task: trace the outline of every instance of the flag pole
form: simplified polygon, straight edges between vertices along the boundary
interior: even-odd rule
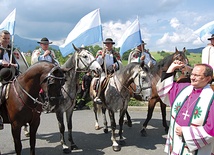
[[[104,63],[104,67],[106,78],[107,76],[107,71],[106,62],[105,55],[103,59]],[[106,53],[106,50],[104,46],[104,42],[103,44],[102,42],[103,50],[102,52]]]
[[[14,35],[12,35],[11,47],[10,60],[10,65],[12,63],[12,59],[13,49],[14,39]]]

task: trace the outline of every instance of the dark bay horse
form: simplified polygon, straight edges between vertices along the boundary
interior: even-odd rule
[[[105,115],[106,108],[108,110],[111,123],[112,134],[111,138],[112,142],[112,147],[114,151],[119,151],[121,150],[121,146],[117,143],[116,138],[115,132],[116,128],[115,116],[115,112],[119,110],[120,111],[119,122],[119,140],[121,144],[124,144],[125,142],[122,135],[124,116],[127,111],[128,103],[130,99],[130,95],[128,87],[132,82],[137,81],[136,83],[141,86],[144,96],[145,99],[149,99],[151,95],[151,78],[149,73],[148,68],[144,67],[144,63],[143,62],[141,66],[139,63],[132,63],[117,71],[110,77],[105,89],[102,90],[101,93],[100,97],[103,103],[102,105],[97,105],[99,104],[94,103],[94,111],[97,125],[98,123],[97,112],[101,112],[101,110],[102,110],[104,118],[104,132],[107,132],[107,121]],[[97,79],[93,78],[90,88],[90,95],[93,101],[96,95],[96,93],[94,89],[94,84],[96,80]]]
[[[148,103],[148,108],[147,117],[145,121],[141,130],[141,134],[142,136],[146,136],[147,135],[146,130],[148,123],[152,117],[153,112],[156,104],[158,101],[160,104],[160,105],[162,116],[162,123],[165,128],[165,132],[167,133],[169,128],[166,121],[166,104],[163,103],[160,99],[157,93],[156,86],[157,83],[161,77],[162,73],[162,71],[166,71],[170,65],[174,60],[179,60],[185,63],[186,64],[188,64],[188,60],[186,56],[184,51],[178,51],[176,47],[175,53],[172,54],[159,61],[152,69],[151,67],[151,74],[153,75],[152,82],[152,96]]]
[[[20,75],[11,82],[5,86],[6,87],[6,95],[1,97],[4,97],[4,101],[0,109],[3,117],[4,123],[11,123],[12,134],[14,141],[16,154],[21,155],[22,146],[20,136],[22,126],[28,123],[30,127],[30,155],[35,155],[36,132],[40,123],[40,117],[42,110],[42,105],[43,103],[38,100],[40,90],[43,89],[44,93],[46,93],[50,105],[55,106],[59,104],[59,100],[63,98],[62,94],[61,89],[64,84],[65,79],[64,76],[64,71],[60,68],[51,63],[47,62],[39,62],[27,69],[24,73]]]
[[[63,87],[62,91],[65,99],[64,99],[60,105],[55,107],[54,111],[55,111],[59,126],[60,136],[60,141],[62,145],[64,154],[65,153],[69,153],[74,149],[79,149],[76,145],[73,140],[72,133],[72,117],[73,111],[75,106],[79,83],[79,75],[81,72],[85,72],[89,69],[94,71],[98,73],[102,71],[101,67],[92,54],[87,50],[83,48],[77,48],[73,45],[76,51],[62,66],[62,68],[70,68],[70,71],[66,73],[66,81],[64,86]],[[65,112],[66,114],[67,125],[68,131],[68,140],[70,141],[71,145],[71,149],[68,147],[65,141],[64,133],[65,131],[64,118],[63,116]]]

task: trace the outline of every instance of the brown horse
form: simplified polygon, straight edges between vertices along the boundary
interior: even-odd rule
[[[43,103],[38,100],[41,88],[47,96],[49,104],[52,106],[56,106],[63,97],[61,90],[61,88],[64,84],[65,79],[63,70],[57,66],[49,62],[39,62],[28,68],[26,72],[16,78],[11,82],[4,86],[7,92],[6,93],[3,104],[1,106],[0,110],[4,120],[4,123],[11,123],[12,134],[14,141],[16,154],[21,155],[22,146],[20,137],[21,131],[21,127],[27,123],[29,123],[30,127],[30,154],[35,155],[36,132],[40,123],[40,117],[42,110],[42,105]]]
[[[152,94],[151,98],[148,103],[148,108],[147,117],[145,121],[141,130],[141,134],[142,136],[146,136],[147,135],[146,130],[148,123],[152,117],[152,116],[156,103],[159,102],[162,114],[162,123],[165,128],[165,132],[168,132],[169,127],[168,126],[166,120],[166,104],[163,103],[159,97],[157,93],[156,86],[157,83],[161,77],[162,73],[162,71],[166,71],[170,65],[174,60],[179,60],[185,63],[186,64],[188,64],[188,60],[186,56],[184,51],[178,51],[176,47],[175,53],[172,54],[159,61],[152,69],[151,67],[151,74],[153,75],[152,84]]]

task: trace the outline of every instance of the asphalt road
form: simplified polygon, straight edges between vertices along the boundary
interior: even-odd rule
[[[160,111],[156,110],[153,115],[153,119],[149,123],[147,131],[148,135],[147,137],[142,137],[139,132],[144,121],[146,116],[146,110],[134,110],[130,109],[129,111],[132,118],[133,124],[131,128],[125,125],[124,128],[124,136],[126,139],[126,145],[122,147],[121,152],[114,152],[111,146],[112,144],[110,139],[111,135],[110,132],[107,134],[103,133],[103,129],[97,130],[94,129],[95,120],[94,122],[94,114],[92,110],[84,110],[74,111],[73,118],[73,137],[76,144],[80,149],[72,152],[71,154],[76,155],[116,155],[157,155],[155,154],[165,155],[164,151],[163,153],[166,135],[162,126],[161,117]],[[41,114],[41,123],[38,130],[37,134],[36,155],[63,155],[59,141],[59,133],[58,126],[55,114]],[[0,131],[0,148],[2,155],[13,155],[15,154],[13,141],[10,129],[10,125],[4,125],[5,129]],[[23,147],[22,154],[25,155],[29,155],[29,138],[24,137],[24,132],[22,132],[22,143]],[[100,115],[100,125],[102,128],[102,118]],[[115,117],[118,121],[118,112]],[[167,112],[167,117],[169,117],[169,112]],[[66,133],[66,142],[67,140],[67,131]],[[108,122],[110,122],[109,117],[108,118]]]

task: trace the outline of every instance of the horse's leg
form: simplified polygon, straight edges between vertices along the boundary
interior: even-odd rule
[[[112,134],[111,139],[113,144],[112,145],[113,150],[116,151],[120,151],[121,149],[121,148],[116,141],[115,131],[116,129],[116,125],[114,112],[111,110],[109,110],[109,115],[111,123]]]
[[[12,130],[12,134],[14,142],[16,154],[19,155],[21,155],[22,146],[21,141],[20,135],[21,133],[21,126],[17,125],[17,123],[13,123],[12,125],[11,123]]]
[[[131,118],[127,110],[126,110],[125,114],[126,112],[127,121],[127,125],[130,127],[132,127],[132,123]]]
[[[146,129],[147,126],[149,121],[151,120],[153,113],[156,103],[156,99],[151,99],[148,104],[148,108],[147,117],[144,123],[143,122],[143,126],[140,132],[141,132],[141,136],[147,136]]]
[[[119,141],[120,145],[125,145],[125,141],[122,135],[123,133],[123,126],[125,113],[127,113],[127,110],[121,110],[120,112],[119,125],[120,126],[119,130],[119,134],[120,140]]]
[[[38,127],[40,123],[40,114],[36,116],[33,116],[38,118],[36,119],[34,119],[30,124],[30,155],[35,155],[35,151],[36,139],[36,134]]]
[[[68,131],[68,140],[70,141],[71,145],[71,150],[75,150],[78,149],[78,148],[74,142],[73,140],[72,133],[72,120],[73,110],[74,106],[71,106],[70,108],[66,110],[67,125]]]
[[[65,126],[64,125],[63,112],[59,110],[57,110],[56,113],[56,115],[58,122],[60,134],[60,142],[63,148],[63,152],[66,153],[70,153],[71,151],[67,145],[66,144],[64,136]]]
[[[97,104],[93,102],[94,109],[93,109],[95,116],[95,130],[99,130],[100,129],[98,119],[98,111]]]
[[[169,127],[166,121],[166,104],[165,104],[161,101],[160,100],[160,104],[162,116],[162,123],[165,128],[165,133],[169,133],[168,132]]]
[[[104,128],[103,129],[104,133],[108,133],[108,128],[107,123],[108,125],[106,117],[106,108],[102,107],[102,111],[103,119]]]

